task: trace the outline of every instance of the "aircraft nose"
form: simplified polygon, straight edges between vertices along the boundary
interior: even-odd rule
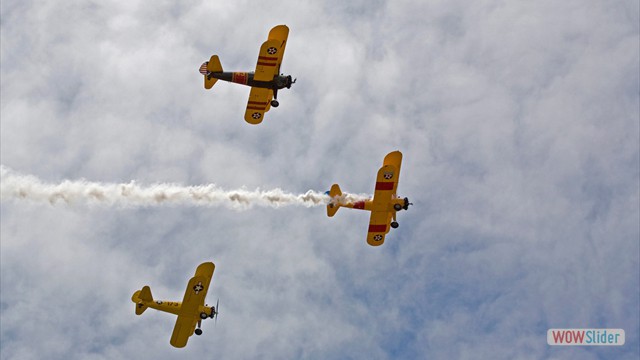
[[[404,207],[403,205],[404,210],[408,210],[409,206],[414,204],[409,202],[409,200],[406,196],[404,199]]]

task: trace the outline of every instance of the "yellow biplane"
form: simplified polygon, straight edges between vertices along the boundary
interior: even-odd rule
[[[378,170],[374,195],[372,199],[365,200],[354,202],[345,202],[341,201],[342,192],[338,184],[333,184],[331,189],[326,193],[332,198],[327,206],[327,216],[333,217],[340,207],[344,207],[356,209],[367,210],[371,212],[367,238],[368,244],[372,246],[378,246],[383,244],[386,235],[389,231],[389,227],[396,228],[399,226],[396,220],[396,212],[402,210],[408,210],[409,205],[412,205],[406,197],[404,199],[397,197],[396,192],[399,179],[402,156],[401,151],[395,151],[386,155],[383,162],[383,166]]]
[[[173,331],[170,342],[172,346],[179,348],[186,346],[189,337],[195,332],[196,335],[202,335],[201,325],[201,321],[208,318],[217,318],[219,301],[215,307],[206,305],[205,299],[215,267],[212,262],[205,262],[197,267],[194,277],[190,279],[182,302],[154,300],[151,293],[149,286],[145,286],[134,293],[131,299],[136,305],[135,310],[136,315],[140,315],[148,308],[152,308],[157,310],[174,314],[178,316]]]
[[[278,107],[279,103],[277,99],[278,90],[291,87],[296,80],[289,75],[279,74],[288,36],[289,28],[285,25],[278,25],[270,30],[267,40],[261,45],[255,72],[224,72],[218,56],[213,54],[208,62],[202,64],[199,71],[204,77],[204,89],[210,89],[219,80],[237,83],[251,87],[250,93],[245,113],[245,120],[251,124],[258,124],[262,122],[265,113],[272,107]]]

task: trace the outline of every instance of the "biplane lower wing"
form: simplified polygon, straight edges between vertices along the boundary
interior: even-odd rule
[[[187,345],[189,337],[193,334],[197,324],[198,318],[191,317],[179,315],[176,321],[172,335],[170,340],[170,344],[177,348],[181,348]]]
[[[251,124],[258,124],[262,122],[264,115],[271,107],[270,102],[273,97],[273,90],[269,89],[263,88],[252,87],[250,93],[246,109],[245,116],[245,121]]]

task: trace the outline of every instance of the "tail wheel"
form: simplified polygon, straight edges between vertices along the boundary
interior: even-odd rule
[[[195,334],[199,336],[200,335],[202,334],[202,330],[200,329],[195,329]]]
[[[390,224],[393,229],[394,227],[394,229],[399,227],[399,225],[396,221],[392,221],[394,222],[390,222],[392,223]]]

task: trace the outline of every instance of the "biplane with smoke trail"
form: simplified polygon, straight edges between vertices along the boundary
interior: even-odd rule
[[[383,162],[383,166],[378,171],[373,198],[354,202],[343,202],[341,197],[344,197],[338,184],[333,184],[331,189],[326,193],[332,198],[327,206],[327,216],[333,217],[340,207],[344,207],[356,209],[367,210],[371,212],[368,230],[367,241],[369,245],[374,246],[382,245],[386,235],[389,231],[389,227],[396,228],[399,226],[396,220],[396,211],[407,210],[411,204],[407,198],[399,198],[396,193],[399,179],[402,156],[401,151],[395,151],[386,155]]]
[[[251,88],[245,114],[245,120],[251,124],[258,124],[262,122],[265,113],[272,107],[278,107],[279,103],[277,99],[278,90],[291,87],[296,80],[289,75],[279,74],[288,36],[289,28],[285,25],[278,25],[271,29],[267,39],[260,48],[255,72],[224,72],[218,56],[213,54],[208,62],[203,63],[200,68],[200,72],[204,77],[204,89],[211,89],[218,80],[232,82],[252,87]]]
[[[194,277],[189,280],[182,303],[181,302],[154,300],[151,293],[149,286],[144,286],[141,290],[137,290],[133,295],[131,299],[136,304],[135,311],[136,315],[140,315],[148,308],[152,308],[157,310],[174,314],[178,316],[173,331],[170,342],[172,346],[179,348],[186,346],[189,337],[194,334],[198,335],[202,335],[201,325],[201,321],[208,318],[217,318],[219,301],[217,302],[215,307],[206,305],[205,299],[215,267],[212,262],[206,262],[199,265],[196,270]]]

